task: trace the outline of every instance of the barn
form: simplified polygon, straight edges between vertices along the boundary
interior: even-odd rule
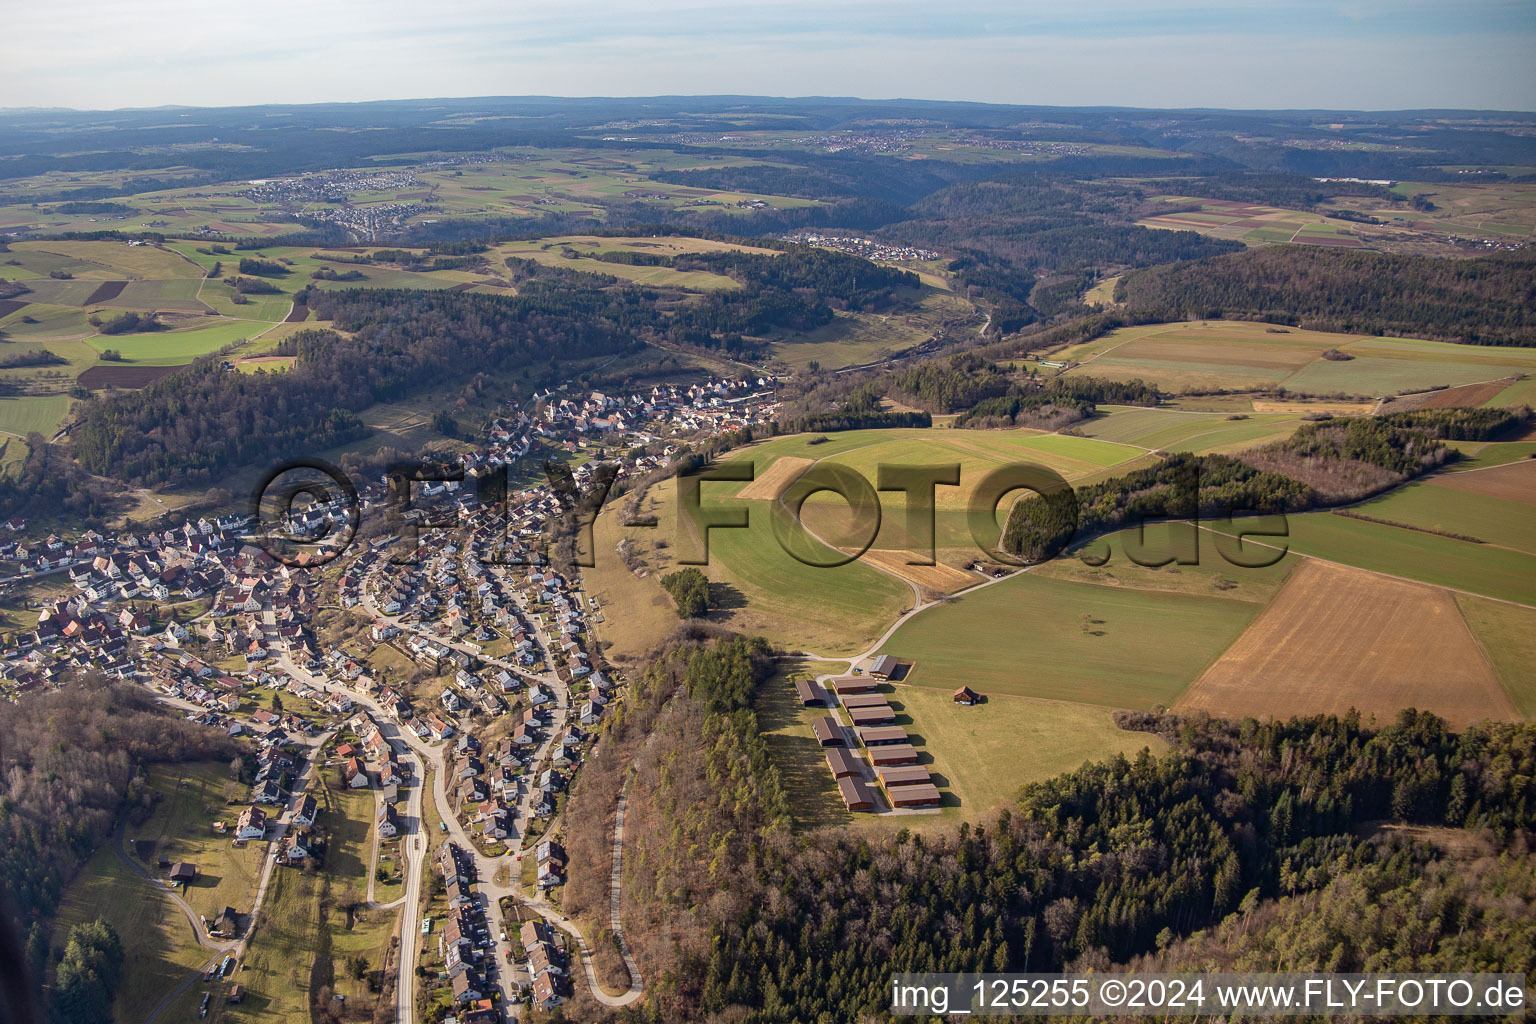
[[[842,728],[831,716],[820,716],[813,721],[812,728],[813,733],[819,744],[824,747],[835,746],[843,746],[845,742]]]
[[[829,769],[836,780],[847,777],[858,777],[862,775],[862,769],[856,756],[846,749],[839,747],[833,747],[826,750],[825,754]]]
[[[888,790],[895,787],[932,783],[928,767],[920,765],[892,765],[878,767],[877,772],[880,782]]]
[[[906,743],[909,738],[904,728],[897,726],[875,726],[861,728],[857,730],[859,738],[866,747],[874,747],[880,745]]]
[[[917,758],[915,749],[910,743],[897,743],[888,745],[869,747],[869,753],[871,761],[877,767],[896,765],[909,765],[916,764]]]
[[[930,783],[895,787],[889,790],[888,794],[893,807],[902,809],[928,807],[937,807],[940,802],[940,792]]]
[[[871,811],[874,807],[874,799],[865,783],[856,777],[842,777],[837,780],[840,793],[847,809],[851,811]]]
[[[826,706],[826,694],[819,684],[812,680],[806,679],[797,679],[794,684],[800,704],[805,707],[817,707]]]
[[[895,723],[895,711],[889,704],[883,703],[877,706],[864,707],[849,709],[849,715],[854,726],[861,727],[891,725]]]

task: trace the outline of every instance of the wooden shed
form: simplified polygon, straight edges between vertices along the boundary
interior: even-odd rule
[[[879,686],[878,681],[866,676],[845,676],[843,677],[836,677],[828,681],[834,690],[840,697],[847,694],[873,693],[877,691]]]

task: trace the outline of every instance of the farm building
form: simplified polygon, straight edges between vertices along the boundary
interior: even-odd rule
[[[813,735],[822,746],[844,746],[844,737],[841,726],[830,716],[821,716],[814,720],[812,724]]]
[[[888,703],[877,706],[850,709],[849,714],[854,727],[864,727],[894,724],[895,718],[895,711]]]
[[[857,777],[863,774],[857,757],[849,751],[840,747],[834,747],[826,750],[825,754],[828,766],[835,779],[847,777]]]
[[[909,740],[905,729],[898,726],[872,726],[857,729],[860,741],[867,747],[891,744],[905,743]]]
[[[870,747],[869,752],[872,763],[878,768],[883,766],[916,764],[917,758],[916,752],[910,743],[902,743]]]
[[[800,704],[805,707],[818,706],[826,706],[826,693],[818,683],[813,680],[805,679],[797,679],[794,684]]]
[[[866,693],[862,694],[851,694],[841,700],[844,707],[851,710],[856,708],[885,706],[887,702],[886,695],[878,693]]]
[[[846,808],[850,811],[869,811],[874,809],[874,799],[867,786],[859,779],[855,777],[842,777],[837,780],[840,793],[844,801]]]
[[[886,655],[880,655],[869,671],[869,676],[874,679],[883,681],[891,678],[896,672],[900,666],[900,662],[892,656]]]
[[[940,794],[937,788],[931,784],[917,784],[905,786],[899,786],[888,791],[892,806],[898,808],[935,807],[940,804]]]
[[[854,676],[847,676],[834,678],[829,681],[833,689],[840,697],[847,694],[853,694],[872,693],[878,691],[878,682],[868,677]]]
[[[930,783],[931,779],[928,768],[920,765],[893,765],[876,768],[880,783],[887,788]]]
[[[963,686],[958,690],[954,692],[953,699],[953,703],[969,706],[978,704],[981,700],[981,696],[967,686]]]

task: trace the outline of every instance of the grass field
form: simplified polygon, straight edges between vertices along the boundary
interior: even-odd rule
[[[147,365],[179,365],[242,340],[252,338],[269,328],[272,324],[249,321],[231,322],[214,320],[211,325],[182,330],[108,336],[97,335],[89,340],[89,344],[98,351],[114,349],[122,354],[124,361]]]
[[[54,924],[52,946],[62,949],[72,927],[100,918],[112,926],[123,943],[125,957],[122,976],[113,1007],[115,1021],[141,1021],[194,971],[214,955],[199,945],[184,915],[173,905],[159,886],[134,872],[114,855],[110,840],[93,855],[67,889]],[[169,1006],[162,1020],[193,1020],[202,990],[195,985]]]
[[[672,633],[679,624],[671,598],[662,590],[654,573],[640,578],[623,563],[616,548],[627,531],[619,525],[619,510],[616,506],[607,508],[595,521],[593,531],[594,539],[593,566],[582,570],[582,583],[589,596],[598,603],[603,621],[593,625],[605,656],[621,664],[641,657]]]
[[[1171,391],[1228,389],[1243,390],[1282,388],[1302,394],[1383,396],[1442,385],[1468,384],[1536,370],[1536,354],[1516,349],[1326,333],[1237,321],[1195,321],[1123,328],[1104,337],[1066,349],[1053,358],[1080,363],[1068,373],[1122,380],[1139,378]],[[1320,356],[1327,349],[1339,349],[1355,358],[1344,361],[1325,360]]]
[[[1512,548],[1536,556],[1536,461],[1526,460],[1508,465],[1475,473],[1451,474],[1412,484],[1355,507],[1362,514],[1421,529],[1474,537],[1489,544]],[[1525,501],[1516,496],[1523,493]]]
[[[1292,554],[1281,555],[1273,565],[1257,568],[1234,565],[1225,559],[1208,534],[1198,537],[1197,565],[1170,564],[1158,567],[1139,564],[1128,556],[1128,546],[1145,562],[1159,561],[1186,543],[1187,527],[1148,523],[1144,531],[1128,530],[1089,542],[1080,551],[1094,559],[1107,558],[1103,565],[1095,566],[1076,556],[1058,557],[1031,569],[1030,576],[1115,588],[1217,597],[1261,604],[1270,600],[1302,559]]]
[[[317,959],[330,957],[328,933],[321,923],[324,874],[309,875],[297,868],[275,868],[241,968],[233,979],[247,988],[243,1003],[225,1008],[224,1019],[287,1024],[309,1024],[309,998]]]
[[[800,830],[832,825],[921,830],[946,829],[961,820],[982,820],[994,809],[1011,801],[1021,786],[1055,776],[1082,763],[1149,747],[1156,753],[1167,748],[1157,737],[1120,730],[1104,707],[997,694],[973,709],[955,706],[947,691],[902,685],[883,687],[918,752],[920,762],[928,767],[945,793],[945,805],[940,815],[900,816],[853,815],[845,810],[810,723],[828,710],[800,707],[789,677],[833,673],[846,668],[843,664],[792,659],[759,688],[755,708],[766,743],[788,791],[796,826]]]
[[[1457,727],[1485,719],[1510,720],[1517,715],[1492,666],[1468,628],[1451,594],[1438,588],[1383,578],[1372,573],[1307,559],[1245,633],[1174,704],[1175,711],[1203,711],[1223,717],[1288,718],[1295,715],[1342,714],[1353,708],[1384,723],[1405,707],[1433,711]]]
[[[1517,711],[1528,720],[1536,720],[1536,610],[1465,595],[1456,595],[1456,601],[1467,624],[1478,639],[1497,672],[1505,690]]]
[[[1211,596],[1139,590],[1052,579],[1026,572],[914,616],[885,644],[882,652],[917,662],[904,682],[948,692],[967,684],[984,694],[1007,694],[1124,708],[1143,708],[1170,703],[1242,632],[1259,608],[1254,603]]]
[[[1158,737],[1117,728],[1108,709],[1088,704],[1036,699],[1000,693],[988,696],[986,703],[971,707],[955,705],[949,691],[897,684],[889,698],[893,707],[912,720],[904,726],[939,786],[954,795],[959,806],[949,806],[936,818],[858,816],[858,820],[895,828],[932,820],[949,826],[958,820],[981,820],[998,808],[1013,803],[1021,787],[1118,754],[1132,756],[1143,747],[1160,754],[1168,745]],[[831,777],[823,762],[821,774]]]
[[[1307,410],[1257,414],[1240,413],[1245,419],[1231,420],[1232,413],[1188,411],[1163,407],[1152,408],[1100,406],[1100,415],[1077,426],[1078,431],[1088,437],[1156,450],[1174,452],[1219,452],[1251,447],[1289,436],[1300,424]]]
[[[36,431],[48,438],[56,431],[67,413],[70,401],[66,395],[51,395],[19,396],[6,395],[0,396],[0,431],[24,437],[29,431]]]
[[[252,843],[236,849],[227,835],[220,835],[211,828],[214,821],[224,820],[232,823],[244,805],[226,805],[224,793],[229,776],[227,763],[193,763],[155,767],[150,774],[150,784],[160,798],[147,822],[127,829],[130,850],[153,849],[153,856],[195,863],[199,877],[181,894],[200,915],[212,920],[228,905],[243,913],[251,909],[266,844]],[[155,875],[154,857],[143,865]],[[248,787],[238,786],[241,796]]]
[[[709,564],[700,567],[714,584],[716,609],[709,617],[744,632],[758,631],[791,649],[806,648],[830,654],[854,654],[867,647],[912,599],[908,586],[857,562],[828,569],[805,564],[788,555],[780,546],[770,523],[768,502],[718,502],[707,484],[702,500],[705,507],[723,504],[749,508],[750,524],[747,529],[714,529],[709,536]],[[659,517],[660,529],[623,528],[633,538],[650,574],[658,576],[674,569],[680,556],[695,557],[702,553],[695,525],[677,514],[675,485],[668,481],[650,491],[641,512]]]
[[[1263,539],[1266,544],[1284,545],[1292,551],[1378,572],[1524,604],[1536,604],[1536,557],[1511,550],[1454,539],[1405,528],[1368,522],[1328,512],[1311,512],[1284,517],[1289,537]],[[1239,521],[1238,525],[1276,526],[1276,520]],[[1231,533],[1235,527],[1205,525],[1209,529]]]

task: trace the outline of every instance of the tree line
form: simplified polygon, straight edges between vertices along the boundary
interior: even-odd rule
[[[1288,245],[1262,247],[1213,259],[1139,270],[1125,275],[1116,286],[1116,298],[1132,311],[1166,320],[1231,318],[1268,319],[1313,329],[1359,334],[1391,334],[1455,342],[1498,345],[1536,346],[1536,251],[1525,250],[1460,260]]]

